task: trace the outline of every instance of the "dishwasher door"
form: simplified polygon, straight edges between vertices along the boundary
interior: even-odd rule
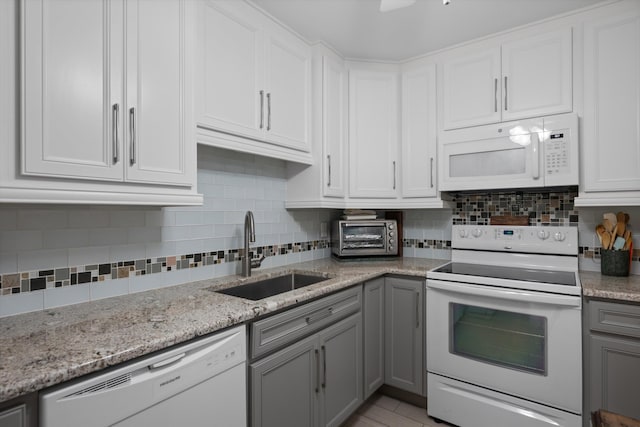
[[[43,392],[40,398],[40,427],[97,427],[116,426],[123,427],[156,426],[160,427],[187,426],[246,426],[246,341],[245,326],[240,326],[169,350],[156,355],[137,360],[103,374],[61,385]]]

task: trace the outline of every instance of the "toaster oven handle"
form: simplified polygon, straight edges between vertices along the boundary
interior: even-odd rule
[[[532,176],[534,180],[540,179],[540,154],[539,150],[540,148],[540,144],[539,137],[537,132],[531,132],[532,158]]]
[[[559,295],[555,294],[534,292],[525,290],[507,289],[478,285],[473,285],[437,280],[427,279],[427,291],[431,289],[448,293],[460,294],[502,299],[527,303],[536,303],[557,306],[580,307],[582,299],[578,296]]]

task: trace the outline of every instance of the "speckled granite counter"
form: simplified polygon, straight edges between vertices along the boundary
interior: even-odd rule
[[[216,293],[211,290],[235,286],[249,280],[236,276],[228,276],[118,297],[4,318],[0,320],[0,402],[90,373],[230,326],[242,323],[291,305],[343,289],[384,274],[399,274],[426,277],[426,271],[446,262],[442,260],[404,258],[394,260],[341,262],[330,259],[307,262],[274,269],[255,270],[253,280],[293,270],[311,271],[328,274],[331,279],[314,285],[258,301],[251,301]]]
[[[627,277],[622,277],[604,276],[598,272],[580,271],[580,277],[583,289],[583,296],[590,298],[600,298],[616,300],[623,302],[640,302],[640,275],[631,275]]]

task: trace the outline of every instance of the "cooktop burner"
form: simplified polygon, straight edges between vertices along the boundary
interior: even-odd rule
[[[514,280],[570,286],[577,286],[575,272],[546,270],[517,267],[509,267],[479,264],[456,262],[452,262],[433,270],[434,272],[456,274],[468,276]]]

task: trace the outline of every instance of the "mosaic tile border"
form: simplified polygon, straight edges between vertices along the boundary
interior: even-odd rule
[[[440,249],[451,250],[451,241],[449,240],[418,239],[409,239],[405,238],[403,241],[403,248],[415,248]]]
[[[579,249],[579,257],[587,259],[601,259],[601,247],[594,247],[580,246]],[[640,262],[640,249],[634,249],[631,258],[631,262]]]
[[[574,198],[578,196],[577,188],[571,187],[560,191],[524,191],[455,193],[452,200],[454,206],[452,214],[453,224],[466,225],[489,225],[491,216],[528,216],[530,225],[541,226],[578,226],[579,214],[574,205]]]
[[[239,261],[244,257],[244,248],[240,249],[231,249],[189,254],[132,260],[109,263],[99,263],[81,266],[44,269],[0,275],[0,296],[75,285],[165,272],[175,270],[194,268],[210,265]],[[329,240],[316,240],[310,241],[257,247],[251,248],[250,254],[251,258],[267,257],[330,248]]]

